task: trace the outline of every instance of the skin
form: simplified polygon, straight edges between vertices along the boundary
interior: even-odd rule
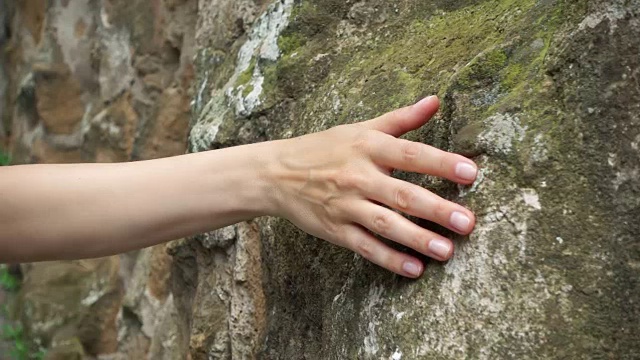
[[[419,186],[393,178],[390,173],[396,169],[442,177],[461,184],[472,184],[477,174],[477,166],[465,157],[398,137],[425,124],[438,111],[439,99],[430,96],[411,106],[402,108],[374,119],[296,138],[261,143],[149,161],[113,164],[25,165],[0,168],[0,262],[23,262],[101,257],[159,244],[166,241],[209,231],[264,215],[285,217],[305,232],[356,252],[372,262],[403,276],[415,278],[423,273],[424,265],[418,258],[391,248],[373,235],[377,234],[443,262],[452,256],[454,247],[449,239],[414,224],[395,210],[438,223],[461,234],[469,234],[475,225],[474,213],[459,205],[444,199]]]

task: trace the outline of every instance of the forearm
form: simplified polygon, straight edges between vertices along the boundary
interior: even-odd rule
[[[164,159],[120,164],[29,165],[0,168],[0,262],[82,258],[104,256],[141,248],[215,229],[270,213],[273,208],[270,185],[264,175],[271,155],[271,143],[263,143]]]

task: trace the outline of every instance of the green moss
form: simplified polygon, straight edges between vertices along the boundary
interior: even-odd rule
[[[509,66],[504,70],[501,82],[501,86],[503,90],[508,90],[514,87],[522,81],[524,72],[524,66],[520,64],[514,64]]]
[[[235,71],[236,57],[217,49],[204,48],[197,52],[195,60],[195,66],[198,68],[207,70],[199,72],[197,83],[202,84],[206,83],[207,89],[219,88],[225,85],[229,80]],[[209,100],[208,95],[209,91],[202,91],[203,98],[202,100],[204,104]]]
[[[251,80],[252,79],[256,64],[256,59],[254,58],[253,57],[248,68],[239,75],[235,83],[235,87],[248,84]]]
[[[254,89],[254,86],[251,84],[246,84],[243,90],[242,95],[245,97],[249,95]]]
[[[301,35],[305,38],[310,38],[319,34],[323,34],[332,29],[337,20],[343,17],[352,5],[349,4],[343,0],[331,0],[317,1],[303,0],[300,5],[296,6],[292,9],[292,14],[291,18],[293,21],[289,28],[290,33],[297,33]]]
[[[292,9],[291,17],[295,23],[290,28],[292,32],[300,34],[307,37],[314,35],[321,31],[323,27],[329,19],[326,18],[326,15],[321,13],[316,5],[310,1],[303,1],[302,3]]]
[[[290,33],[281,35],[278,39],[278,46],[282,53],[285,55],[293,53],[294,51],[304,45],[306,41],[304,37],[298,33]]]
[[[459,74],[458,84],[463,87],[471,87],[485,84],[488,82],[492,81],[505,66],[507,61],[506,53],[501,49],[496,49],[486,54],[480,56],[473,62],[467,66],[463,72]]]
[[[459,76],[463,85],[471,86],[475,82],[496,77],[507,64],[507,52],[496,46],[504,42],[507,32],[504,28],[510,25],[515,28],[517,23],[526,17],[525,11],[534,6],[536,1],[512,1],[485,2],[442,15],[432,17],[427,21],[423,19],[415,19],[407,26],[389,31],[389,38],[381,41],[381,45],[373,48],[369,51],[361,52],[349,62],[343,73],[349,87],[362,87],[359,83],[364,78],[367,85],[371,78],[386,73],[395,72],[401,76],[386,77],[398,83],[388,82],[377,89],[368,86],[362,92],[366,103],[375,104],[390,110],[402,100],[406,101],[405,105],[423,95],[447,92],[450,85],[449,81],[457,68],[464,69]],[[496,16],[511,19],[510,23],[497,26],[495,20]],[[488,48],[496,49],[478,57],[473,65],[466,66],[473,58]],[[402,93],[402,99],[398,99],[398,90]]]
[[[291,14],[291,19],[295,21],[300,17],[313,16],[313,14],[317,13],[317,9],[313,3],[309,1],[300,1],[300,3],[295,5],[292,9]]]
[[[277,72],[277,66],[274,64],[267,64],[262,68],[264,79],[262,86],[263,86],[262,98],[265,108],[270,108],[280,100],[280,97],[278,89]]]

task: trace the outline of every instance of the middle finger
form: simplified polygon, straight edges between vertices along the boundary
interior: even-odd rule
[[[404,213],[437,223],[452,230],[464,235],[470,233],[475,224],[475,217],[472,212],[460,205],[445,199],[419,186],[382,174],[378,174],[372,183],[375,187],[365,189],[365,196],[372,200],[379,202]]]
[[[450,240],[417,225],[407,219],[403,216],[391,210],[366,200],[360,200],[350,203],[350,212],[353,221],[378,234],[388,239],[413,249],[433,258],[444,261],[450,258],[453,251],[453,245]]]

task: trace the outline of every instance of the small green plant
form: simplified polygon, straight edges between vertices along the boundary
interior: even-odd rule
[[[10,164],[11,160],[10,156],[2,151],[1,149],[0,151],[0,166],[6,166]]]
[[[9,341],[13,344],[9,354],[10,358],[14,360],[40,360],[44,359],[46,354],[45,350],[41,348],[34,352],[30,348],[25,338],[25,335],[22,326],[6,324],[1,328],[0,338],[6,341]]]
[[[17,326],[6,324],[2,328],[2,339],[7,341],[11,341],[13,346],[10,352],[10,358],[17,360],[24,360],[28,359],[28,348],[24,341],[23,330],[21,326]]]
[[[8,291],[14,291],[18,289],[20,284],[19,280],[15,276],[10,273],[8,267],[5,265],[0,265],[0,287],[1,287]]]
[[[4,323],[0,329],[0,341],[10,342],[10,346],[9,359],[16,360],[42,360],[45,356],[44,350],[38,346],[36,351],[35,346],[28,342],[22,326],[18,324]],[[20,286],[20,280],[10,272],[8,266],[0,264],[0,291],[4,290],[8,292],[14,292],[18,290]],[[6,302],[0,305],[0,317],[6,319],[10,317],[9,305]]]

